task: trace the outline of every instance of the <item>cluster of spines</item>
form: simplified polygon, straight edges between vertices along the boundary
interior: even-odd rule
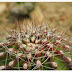
[[[57,62],[53,62],[53,57],[56,56],[61,56],[64,61],[68,64],[70,68],[72,68],[72,64],[70,63],[72,63],[71,58],[68,57],[64,55],[64,53],[60,48],[60,50],[58,49],[59,47],[64,49],[66,51],[70,53],[71,54],[70,46],[68,46],[71,45],[72,47],[72,44],[71,43],[67,43],[68,45],[62,45],[62,43],[66,43],[68,41],[67,40],[61,36],[57,36],[59,35],[55,34],[55,30],[57,29],[54,29],[50,31],[48,30],[48,26],[45,27],[43,26],[38,27],[38,28],[34,26],[35,28],[32,27],[32,29],[30,31],[25,28],[18,33],[16,33],[16,30],[13,34],[12,32],[13,35],[9,35],[7,39],[9,40],[8,42],[4,43],[0,43],[0,46],[3,50],[4,48],[6,52],[0,52],[0,58],[1,58],[6,54],[10,55],[8,56],[12,56],[15,58],[11,59],[13,60],[9,62],[8,65],[1,65],[0,68],[1,70],[8,69],[12,69],[17,61],[18,65],[18,69],[20,69],[19,64],[20,61],[24,61],[24,63],[20,66],[22,66],[21,68],[25,70],[28,70],[31,65],[33,67],[31,68],[32,70],[35,69],[42,69],[43,67],[47,67],[42,64],[45,64],[47,62],[49,62],[52,68],[48,67],[46,68],[50,69],[48,68],[53,69],[58,69],[58,67]],[[8,47],[10,46],[13,46],[13,48]]]

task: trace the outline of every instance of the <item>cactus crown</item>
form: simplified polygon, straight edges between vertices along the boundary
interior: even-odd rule
[[[67,70],[72,69],[72,43],[69,43],[63,34],[63,33],[59,35],[56,32],[57,29],[56,28],[51,30],[48,25],[44,25],[36,26],[32,24],[29,23],[28,25],[23,25],[25,26],[21,27],[19,25],[20,31],[15,30],[11,32],[11,34],[7,37],[7,41],[5,42],[1,42],[0,45],[0,69],[2,70],[6,69],[10,69],[15,70],[15,69],[19,70],[19,69],[23,70],[21,69],[28,70],[52,70],[56,69],[61,70]]]

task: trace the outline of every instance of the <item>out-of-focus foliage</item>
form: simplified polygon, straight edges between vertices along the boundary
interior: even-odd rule
[[[34,9],[35,5],[35,3],[29,2],[17,2],[13,4],[11,8],[11,13],[18,15],[26,15]]]

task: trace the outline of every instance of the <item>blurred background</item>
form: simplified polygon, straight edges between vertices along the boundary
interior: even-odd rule
[[[23,24],[23,22],[27,22],[32,21],[36,24],[38,25],[42,23],[43,22],[45,24],[49,24],[49,25],[51,29],[54,28],[58,28],[59,31],[63,30],[64,32],[65,30],[65,34],[69,36],[71,38],[70,40],[72,43],[72,5],[71,1],[70,3],[56,2],[57,3],[52,2],[54,3],[46,2],[13,2],[15,3],[7,2],[0,2],[0,41],[2,41],[6,38],[7,32],[8,32],[13,29],[14,29],[17,22],[20,22],[20,24]]]

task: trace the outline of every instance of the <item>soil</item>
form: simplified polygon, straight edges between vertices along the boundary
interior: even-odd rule
[[[70,37],[70,41],[72,42],[72,10],[71,12],[72,8],[72,3],[59,3],[55,2],[57,3],[53,3],[45,2],[47,3],[41,2],[37,3],[38,7],[39,6],[42,13],[44,17],[43,21],[44,20],[47,21],[45,22],[49,24],[51,29],[56,28],[58,28],[59,31],[63,30],[61,31],[67,31],[64,33]],[[15,28],[15,22],[12,22],[12,18],[10,21],[9,17],[8,19],[9,13],[10,12],[6,11],[0,15],[0,39],[1,41],[5,40],[6,36],[6,34],[9,32],[7,31],[11,31],[10,30]]]

